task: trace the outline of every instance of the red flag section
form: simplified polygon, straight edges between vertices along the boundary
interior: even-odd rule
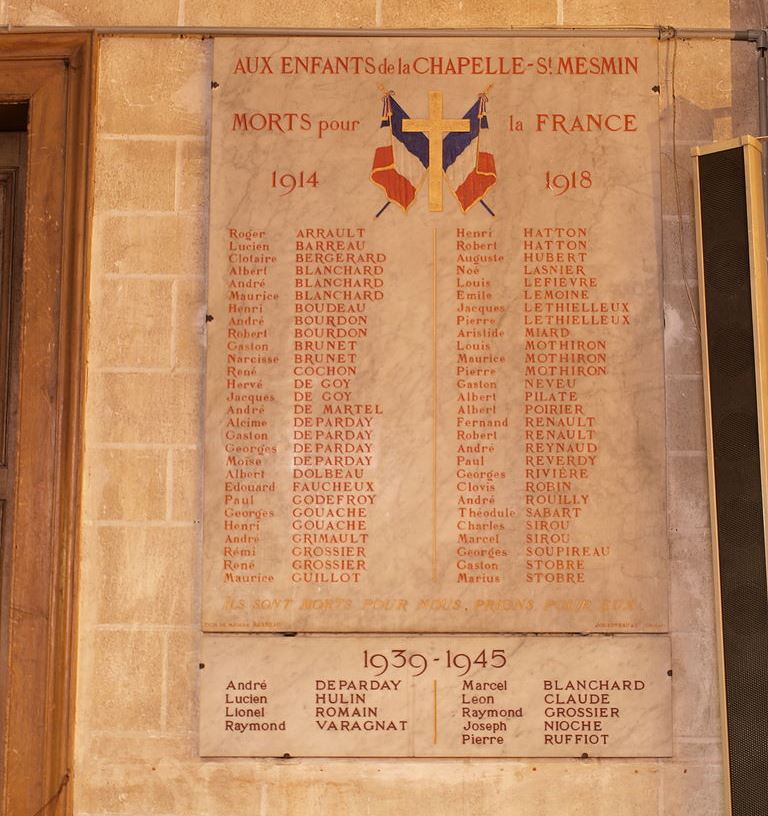
[[[465,212],[482,198],[487,191],[495,184],[497,179],[496,175],[495,160],[493,154],[485,152],[479,152],[474,167],[454,191],[462,209]]]
[[[393,201],[406,210],[414,200],[417,190],[411,181],[396,170],[393,147],[389,145],[376,148],[370,178],[374,183],[382,188],[390,201]]]

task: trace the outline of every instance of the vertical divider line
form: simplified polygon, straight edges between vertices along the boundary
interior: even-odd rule
[[[433,367],[432,390],[432,501],[432,580],[437,582],[437,560],[438,556],[437,533],[437,481],[438,459],[438,442],[437,438],[438,428],[438,331],[437,322],[438,298],[437,239],[437,228],[433,226],[432,245],[432,362]]]
[[[437,691],[437,680],[433,680],[433,744],[437,745],[438,731],[438,714]]]

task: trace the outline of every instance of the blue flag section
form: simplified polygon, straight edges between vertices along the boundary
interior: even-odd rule
[[[403,120],[411,118],[390,94],[389,98],[390,116],[388,122],[382,117],[381,127],[391,126],[392,137],[398,140],[401,144],[427,168],[429,163],[429,143],[426,134],[419,132],[403,132],[402,127]]]
[[[488,125],[484,100],[481,96],[462,118],[470,120],[470,130],[465,132],[453,132],[446,135],[443,141],[443,171],[447,170],[473,141],[479,136],[481,129],[487,129]]]
[[[426,174],[428,165],[428,140],[425,134],[417,132],[403,132],[402,123],[408,116],[392,97],[391,93],[385,93],[380,127],[385,130],[383,144],[376,148],[370,178],[372,182],[383,189],[388,200],[379,214],[393,201],[406,212],[415,199],[418,190]]]
[[[372,181],[384,190],[390,202],[394,202],[407,211],[415,199],[429,165],[429,139],[425,133],[417,131],[403,132],[403,121],[411,119],[390,93],[386,93],[383,100],[381,128],[386,129],[389,139],[376,150],[370,177]],[[496,183],[495,159],[491,153],[480,150],[481,132],[489,127],[486,113],[487,95],[483,92],[462,118],[469,121],[470,127],[467,132],[448,132],[442,140],[442,170],[463,212],[479,202],[493,215],[481,197]]]

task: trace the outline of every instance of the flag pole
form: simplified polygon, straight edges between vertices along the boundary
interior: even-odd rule
[[[488,96],[489,93],[494,84],[492,81],[479,95],[478,98],[481,99]],[[491,216],[495,217],[495,212],[489,207],[485,201],[481,197],[480,203]],[[478,132],[477,144],[476,149],[476,155],[479,156],[480,148],[480,133]]]
[[[386,100],[393,95],[393,91],[388,89],[381,83],[377,83],[377,89],[382,93],[386,106]],[[388,200],[375,215],[377,219],[387,208],[392,201]],[[391,112],[389,118],[390,140],[392,140],[391,123]]]

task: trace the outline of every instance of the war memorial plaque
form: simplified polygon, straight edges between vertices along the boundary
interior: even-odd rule
[[[663,387],[656,43],[641,40],[468,38],[217,38],[214,48],[206,417],[203,630],[208,632],[659,633],[667,628]],[[412,730],[380,750],[405,755],[417,750]],[[440,755],[456,750],[456,740],[437,748],[426,739],[423,751]],[[521,706],[517,690],[503,705]]]
[[[205,639],[202,659],[201,756],[221,756],[564,757],[666,756],[671,754],[671,675],[668,637],[643,635],[541,636],[329,636],[211,635]]]

